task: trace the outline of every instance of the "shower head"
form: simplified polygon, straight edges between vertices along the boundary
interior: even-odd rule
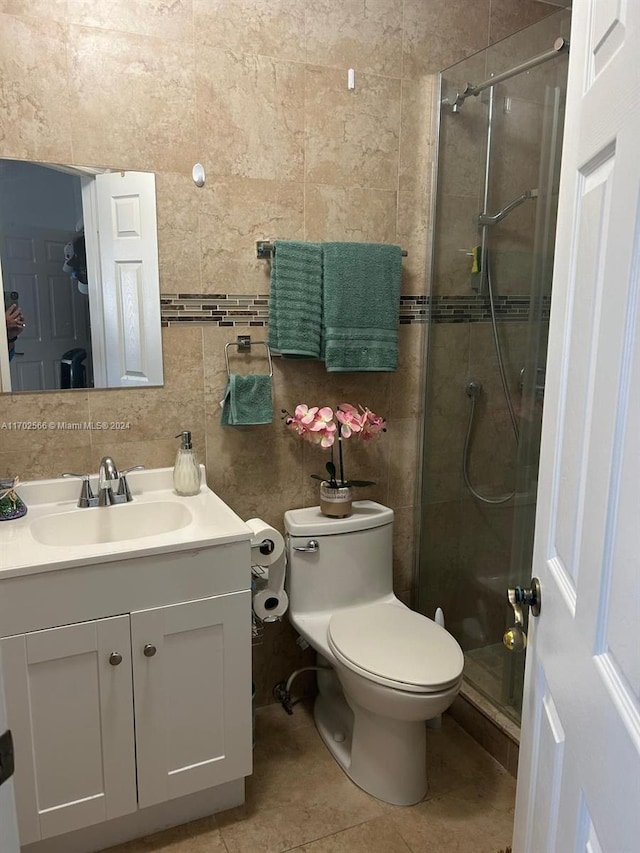
[[[529,199],[536,199],[538,196],[538,188],[527,190],[504,207],[495,214],[491,215],[483,213],[478,216],[478,224],[482,226],[488,226],[496,224],[501,221],[515,209]]]

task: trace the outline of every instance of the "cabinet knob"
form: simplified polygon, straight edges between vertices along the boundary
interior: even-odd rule
[[[123,658],[121,654],[117,651],[113,651],[109,657],[109,663],[113,666],[117,666],[122,662]]]
[[[157,651],[156,647],[152,644],[146,644],[143,650],[143,654],[147,657],[153,657]]]

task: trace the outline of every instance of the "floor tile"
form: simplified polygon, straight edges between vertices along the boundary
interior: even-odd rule
[[[408,845],[412,853],[494,853],[505,848],[512,842],[513,808],[499,809],[491,807],[485,797],[474,796],[469,790],[459,793],[452,793],[427,800],[391,818],[398,832]]]
[[[381,818],[372,820],[358,826],[339,832],[298,848],[301,853],[410,853],[410,849],[389,818]]]
[[[196,821],[125,844],[110,848],[103,853],[226,853],[226,848],[216,824],[215,816]]]
[[[294,850],[304,853],[498,853],[511,843],[516,781],[446,714],[440,729],[427,731],[427,761],[429,789],[424,801],[412,807],[397,807],[380,802],[357,787],[339,767],[322,742],[315,727],[310,706],[300,702],[291,716],[275,705],[257,711],[253,775],[246,780],[246,804],[220,814],[111,849],[107,853],[283,853]]]

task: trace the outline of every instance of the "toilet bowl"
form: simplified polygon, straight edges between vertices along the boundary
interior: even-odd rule
[[[355,501],[351,517],[333,520],[322,515],[318,507],[290,510],[284,515],[287,534],[289,620],[318,654],[318,695],[314,708],[314,719],[322,739],[345,772],[360,787],[383,801],[404,806],[421,801],[427,791],[427,774],[425,721],[446,711],[458,693],[462,679],[463,655],[455,639],[441,626],[403,605],[392,592],[392,553],[393,511],[372,501]]]

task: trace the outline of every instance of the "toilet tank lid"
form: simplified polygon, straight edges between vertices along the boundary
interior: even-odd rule
[[[319,506],[290,510],[285,513],[285,529],[291,536],[318,536],[352,532],[374,528],[391,523],[394,515],[393,510],[373,501],[364,500],[352,502],[353,513],[347,518],[330,518],[322,514]]]

